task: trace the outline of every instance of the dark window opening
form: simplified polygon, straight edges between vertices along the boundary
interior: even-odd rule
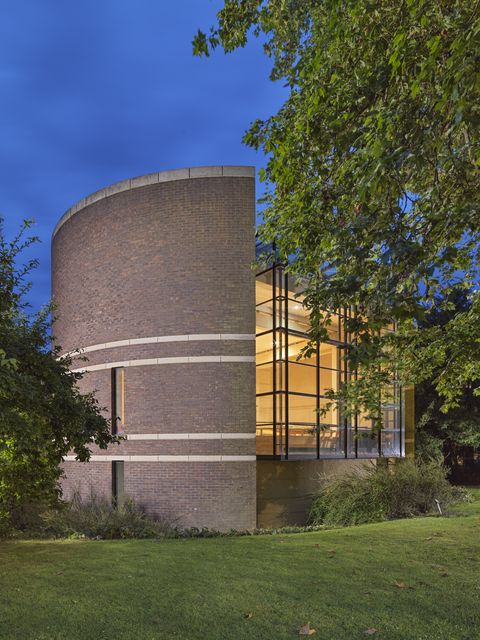
[[[115,507],[122,507],[124,503],[124,461],[112,461],[112,502]]]

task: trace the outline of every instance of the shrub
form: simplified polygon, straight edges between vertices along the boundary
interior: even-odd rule
[[[402,518],[437,512],[437,499],[442,509],[465,497],[464,493],[457,488],[451,486],[446,478],[446,469],[435,463],[422,464],[407,460],[391,466],[382,465],[376,466],[372,464],[364,466],[359,470],[341,476],[327,479],[318,496],[314,499],[310,513],[310,522],[315,525],[338,526],[347,526],[391,519]]]
[[[71,502],[63,504],[60,508],[47,511],[42,515],[43,524],[35,533],[45,536],[58,537],[80,537],[106,539],[146,538],[156,538],[169,537],[174,529],[171,523],[153,518],[147,515],[145,511],[131,500],[126,500],[124,505],[117,508],[106,498],[97,496],[93,492],[87,501],[82,499],[79,494],[75,494]]]

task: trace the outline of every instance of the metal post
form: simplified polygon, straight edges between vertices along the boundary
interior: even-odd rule
[[[355,418],[355,426],[354,431],[355,443],[354,447],[355,453],[355,458],[358,458],[358,414],[356,411]],[[354,309],[355,320],[357,319],[358,311],[357,306],[355,306]],[[356,382],[358,379],[358,369],[356,368],[354,373]],[[355,345],[357,344],[357,340],[355,337]]]
[[[111,372],[111,432],[113,435],[117,434],[117,416],[118,412],[117,407],[117,390],[116,369],[112,367]]]
[[[285,306],[284,308],[285,318],[285,459],[288,460],[289,448],[289,389],[288,366],[288,308],[288,273],[284,273]]]
[[[348,421],[346,417],[344,419],[344,457],[347,458],[348,456]],[[345,356],[346,354],[346,349],[345,344],[342,348],[343,356],[343,384],[346,384],[348,377],[347,360]],[[340,331],[340,326],[342,319],[341,309],[338,310],[339,316],[339,333]]]
[[[382,438],[381,433],[383,426],[382,424],[378,430],[378,457],[382,456]],[[380,398],[380,411],[381,413],[382,395],[382,389],[379,390]],[[380,330],[379,329],[378,334],[379,338],[381,334]]]
[[[317,434],[316,443],[317,455],[317,459],[320,459],[320,344],[318,340],[316,342],[316,428]]]
[[[399,438],[399,455],[401,458],[404,454],[403,448],[404,446],[404,436],[403,429],[404,431],[403,419],[404,421],[403,412],[403,406],[404,398],[403,389],[399,384],[396,394],[398,393],[398,415],[395,409],[396,416],[394,430],[396,427],[398,418]],[[394,437],[395,439],[395,432]]]
[[[273,359],[273,396],[272,400],[273,404],[272,410],[273,430],[273,455],[277,455],[277,440],[276,436],[277,420],[276,410],[277,394],[277,372],[276,368],[277,362],[276,351],[277,347],[276,334],[276,315],[277,311],[276,298],[276,267],[274,263],[272,270],[273,310],[272,333]]]

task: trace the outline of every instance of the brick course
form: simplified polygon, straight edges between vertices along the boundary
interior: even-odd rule
[[[64,351],[112,341],[153,336],[193,334],[254,334],[254,277],[250,266],[254,258],[254,178],[242,177],[200,177],[156,183],[112,193],[80,208],[57,229],[52,242],[53,296],[57,307],[54,335]],[[214,363],[125,367],[125,418],[128,433],[255,433],[255,366],[253,362]],[[255,526],[255,462],[125,462],[125,491],[152,512],[191,526],[248,528]],[[126,346],[88,352],[88,363],[76,362],[75,367],[134,359],[204,355],[254,356],[254,341],[215,340]],[[246,440],[148,441],[128,441],[106,451],[92,451],[102,455],[254,455],[255,439]],[[75,486],[85,494],[91,485],[105,494],[111,493],[111,466],[110,462],[65,463],[64,492],[68,497]],[[110,370],[89,372],[80,383],[81,390],[95,390],[99,403],[110,417]]]

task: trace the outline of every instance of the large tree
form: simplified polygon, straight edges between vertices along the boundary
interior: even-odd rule
[[[77,387],[78,374],[70,373],[70,358],[58,359],[60,348],[51,350],[51,337],[49,333],[49,307],[36,314],[27,314],[23,299],[28,288],[25,278],[36,263],[32,261],[22,268],[17,267],[20,252],[33,242],[34,238],[22,240],[24,229],[11,243],[5,240],[0,227],[0,531],[17,522],[31,504],[50,505],[56,502],[59,494],[60,462],[72,450],[82,462],[90,457],[89,445],[94,443],[103,448],[116,439],[112,436],[108,421],[102,416],[97,402],[92,394],[81,395]]]
[[[305,304],[311,311],[313,341],[325,337],[330,310],[345,306],[357,309],[348,327],[354,341],[347,357],[361,375],[342,391],[347,408],[364,404],[378,424],[380,417],[377,388],[395,375],[404,383],[416,383],[431,378],[446,410],[457,405],[466,384],[480,378],[480,296],[474,291],[469,309],[457,313],[446,325],[420,326],[425,313],[443,299],[448,307],[448,292],[452,287],[470,289],[478,282],[480,217],[480,156],[479,135],[480,101],[480,2],[465,0],[227,0],[209,33],[198,32],[193,42],[196,55],[208,55],[219,45],[227,53],[245,45],[251,36],[262,38],[265,54],[272,59],[271,80],[284,82],[289,94],[280,110],[268,119],[255,121],[245,135],[245,143],[266,153],[267,163],[261,174],[267,185],[261,239],[275,243],[280,259],[290,264],[290,271],[308,281]],[[382,334],[382,328],[393,321],[398,327],[397,335]]]
[[[417,457],[424,460],[436,459],[444,462],[447,467],[473,471],[473,467],[468,468],[463,464],[465,455],[473,461],[475,451],[480,450],[480,396],[477,391],[480,386],[480,380],[470,382],[465,385],[458,407],[453,408],[446,415],[441,409],[443,403],[430,379],[416,386],[415,393],[417,418],[415,440],[415,452]],[[471,292],[461,289],[451,291],[448,300],[450,309],[441,299],[436,306],[427,313],[425,318],[421,323],[422,327],[437,326],[444,326],[459,313],[468,311],[471,305]],[[477,475],[480,471],[480,465],[477,470]]]

